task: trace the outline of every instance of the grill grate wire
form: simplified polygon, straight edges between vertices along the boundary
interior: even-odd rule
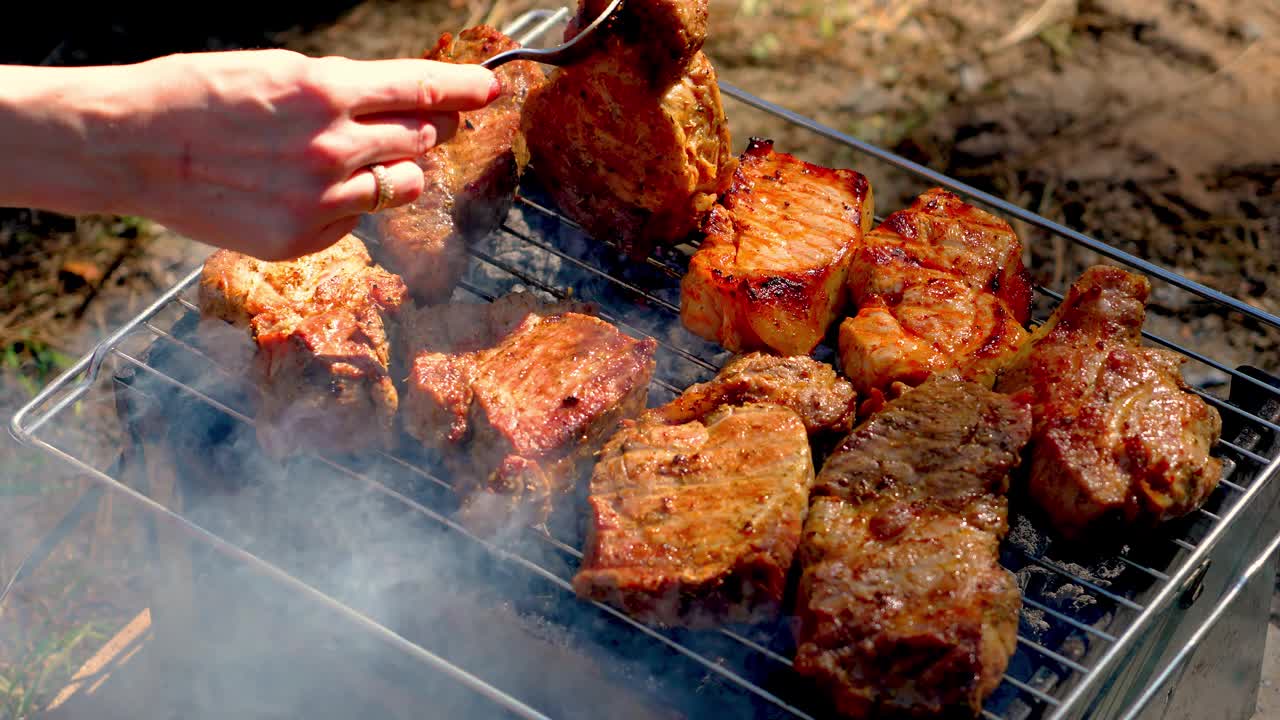
[[[332,458],[320,458],[324,464],[400,501],[427,517],[488,547],[505,559],[515,561],[560,586],[567,593],[572,593],[568,580],[553,571],[474,536],[446,516]],[[713,660],[703,656],[601,604],[601,608],[632,627],[664,642],[735,684],[799,718],[810,716]],[[501,232],[572,264],[641,297],[669,313],[678,314],[677,308],[644,290],[532,237],[506,224]],[[150,366],[147,362],[115,347],[110,354],[251,427],[254,422],[250,416]],[[1106,588],[1050,559],[1019,549],[1027,560],[1087,589],[1093,595],[1110,601],[1118,608],[1141,613],[1145,606]],[[518,282],[563,300],[569,294],[478,247],[472,254],[478,260],[511,275]],[[225,367],[191,344],[146,319],[140,325],[158,341],[170,343],[188,353],[196,355],[230,380],[238,380],[236,369]],[[1114,643],[1117,637],[1096,627],[1081,622],[1032,598],[1026,598],[1027,605],[1060,622],[1101,642]],[[1087,674],[1091,668],[1021,634],[1018,644],[1073,673]],[[1060,706],[1063,700],[1007,673],[1003,682],[1032,702],[1051,708]],[[718,365],[668,342],[660,341],[660,351],[713,374]],[[768,655],[772,661],[789,666],[791,660],[729,629],[718,632],[754,652]],[[425,468],[419,467],[389,453],[379,452],[379,456],[438,485],[452,489],[452,485]],[[532,536],[579,560],[581,552],[548,534],[544,527]],[[1122,556],[1117,560],[1163,583],[1169,580],[1168,574]],[[497,295],[465,280],[461,288],[483,301],[493,301]],[[601,315],[634,336],[645,336],[643,331],[608,313]],[[199,312],[194,303],[179,295],[171,302],[186,313]],[[675,395],[680,389],[657,377],[653,384]],[[1241,493],[1245,488],[1228,480],[1222,487]],[[1206,513],[1208,521],[1220,521],[1218,514]],[[530,207],[536,204],[521,198],[520,205]],[[194,285],[195,277],[190,277],[185,290]],[[1223,445],[1229,450],[1236,446]]]

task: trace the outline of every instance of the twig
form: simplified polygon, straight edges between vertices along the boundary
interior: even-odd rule
[[[136,249],[138,245],[138,237],[126,238],[125,245],[108,266],[99,282],[91,286],[89,291],[72,315],[75,320],[80,320],[90,304],[99,294],[113,274]]]
[[[500,2],[500,0],[495,0],[492,2],[470,2],[471,9],[462,28],[468,28],[473,27],[481,23],[494,9]]]
[[[993,52],[1013,46],[1039,34],[1051,26],[1075,17],[1077,13],[1077,0],[1045,0],[1037,9],[1022,17],[1007,34],[995,41],[987,44],[982,48],[987,52]]]
[[[507,15],[509,15],[509,2],[506,0],[494,0],[489,9],[483,16],[483,24],[495,27],[500,27],[505,21]]]

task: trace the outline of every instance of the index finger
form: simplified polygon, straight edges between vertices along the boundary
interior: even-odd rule
[[[480,109],[497,97],[501,88],[496,75],[490,70],[474,64],[458,64],[422,59],[391,59],[387,60],[358,61],[352,60],[341,83],[344,97],[348,100],[352,115],[389,112],[442,111],[462,111]]]

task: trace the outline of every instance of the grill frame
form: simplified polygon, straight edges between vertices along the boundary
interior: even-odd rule
[[[1174,623],[1189,639],[1154,668],[1145,681],[1127,684],[1118,678],[1121,663],[1141,652],[1145,637],[1174,607],[1189,581],[1232,533],[1241,531],[1241,517],[1264,510],[1280,489],[1275,480],[1280,471],[1280,441],[1268,454],[1225,442],[1224,451],[1238,455],[1218,493],[1234,498],[1222,509],[1201,511],[1208,526],[1194,543],[1178,537],[1175,563],[1164,570],[1121,559],[1138,572],[1149,574],[1158,589],[1141,603],[1112,593],[1040,557],[1026,559],[1080,582],[1096,596],[1109,599],[1131,616],[1122,632],[1079,628],[1106,643],[1103,650],[1078,661],[1020,636],[1020,646],[1076,671],[1068,690],[1059,697],[1007,676],[1018,692],[1044,703],[1042,717],[1057,719],[1097,712],[1108,694],[1134,698],[1119,709],[1129,718],[1149,701],[1213,623],[1222,616],[1237,590],[1258,573],[1275,549],[1277,540],[1261,543],[1268,549],[1239,572],[1218,580],[1223,592],[1208,594],[1214,604],[1198,603],[1191,608],[1204,618],[1196,624]],[[198,266],[44,389],[13,416],[9,427],[15,438],[79,468],[101,484],[142,504],[164,525],[188,535],[358,623],[368,631],[521,717],[546,718],[536,709],[287,572],[207,530],[75,454],[38,435],[43,430],[53,430],[71,406],[106,378],[101,370],[109,360],[157,372],[122,347],[139,333],[182,343],[152,322],[176,304],[198,314],[198,310],[181,296],[195,286],[201,270]],[[910,174],[919,180],[947,188],[998,213],[1015,218],[1263,324],[1280,327],[1280,318],[882,149],[846,135],[722,82],[722,93]],[[604,273],[608,280],[671,312],[675,306],[651,292],[566,253],[554,243],[506,223],[500,231],[532,244],[589,273]],[[528,12],[505,30],[527,42],[544,34],[568,15],[568,9]],[[1280,389],[1237,369],[1148,333],[1147,338],[1280,398]],[[342,472],[464,534],[470,534],[437,511],[347,467],[322,459]],[[505,261],[478,247],[473,254],[478,261],[502,268],[528,286],[553,294],[560,290],[519,267],[503,267]],[[1200,392],[1223,413],[1246,412],[1245,426],[1280,438],[1280,423],[1258,417],[1204,391]],[[252,425],[252,419],[173,378],[164,378],[199,399]],[[532,199],[521,197],[519,211],[545,215],[572,229],[573,223]],[[682,347],[663,342],[663,349],[713,372],[718,365]],[[647,262],[656,271],[678,276],[682,269],[669,259],[650,257]],[[532,562],[471,535],[498,556],[524,565]],[[741,678],[770,702],[793,711],[787,702]],[[714,673],[734,673],[705,658],[695,659]],[[1255,467],[1250,480],[1239,484],[1241,463]],[[462,289],[485,298],[487,290],[464,283]],[[658,378],[655,385],[672,394],[679,388]],[[1037,287],[1038,294],[1056,300],[1054,291]],[[633,623],[638,633],[660,634]],[[574,555],[577,549],[561,543],[562,550]],[[1054,618],[1071,625],[1075,618]],[[536,565],[534,572],[551,573]],[[682,646],[676,652],[694,653]]]

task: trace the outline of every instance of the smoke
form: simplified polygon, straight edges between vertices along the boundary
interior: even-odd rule
[[[185,516],[431,652],[553,717],[679,717],[695,705],[750,714],[750,702],[665,645],[597,607],[579,600],[563,584],[572,574],[571,558],[527,528],[504,527],[494,539],[471,537],[451,520],[456,498],[438,483],[386,457],[298,457],[279,463],[263,455],[251,425],[143,371],[120,377],[138,474],[153,483],[152,492],[172,480]],[[157,536],[156,564],[167,572],[152,601],[158,633],[171,634],[164,646],[187,651],[167,684],[188,689],[183,717],[351,717],[357,712],[379,716],[484,717],[504,715],[498,705],[379,638],[360,622],[199,543],[163,531]],[[171,344],[156,343],[148,363],[217,402],[252,418],[252,385]],[[448,482],[441,467],[405,446],[394,454]],[[181,338],[196,325],[190,316],[172,331]],[[222,343],[220,358],[236,358],[238,352]]]
[[[778,709],[725,675],[720,668],[787,689],[786,667],[717,632],[652,632],[574,595],[568,585],[582,540],[569,528],[556,529],[558,546],[534,528],[512,525],[485,539],[471,536],[453,521],[457,503],[445,468],[406,437],[392,455],[304,456],[277,462],[262,453],[252,422],[257,402],[251,365],[252,347],[243,331],[174,306],[155,322],[175,339],[145,335],[132,353],[157,373],[114,360],[106,365],[97,386],[115,399],[124,433],[124,447],[96,448],[121,454],[124,464],[111,472],[129,486],[349,608],[341,609],[140,511],[133,516],[152,525],[147,590],[153,625],[146,682],[119,674],[141,715],[170,711],[182,718],[508,717],[508,709],[382,635],[358,614],[546,715],[559,718],[671,718],[695,715],[763,716]],[[646,299],[508,235],[496,235],[483,245],[488,256],[527,270],[522,278],[477,259],[455,298],[469,303],[519,290],[559,290],[593,302],[625,332],[696,348],[697,341]],[[708,367],[660,352],[658,376],[677,388],[711,376]],[[620,261],[583,237],[555,238],[569,253],[607,267]],[[635,277],[640,270],[618,270],[638,285],[676,299],[675,280]],[[519,232],[553,234],[564,230],[526,211],[527,222],[511,220]],[[673,638],[711,660],[700,662],[672,647]],[[655,385],[650,406],[671,399]]]

